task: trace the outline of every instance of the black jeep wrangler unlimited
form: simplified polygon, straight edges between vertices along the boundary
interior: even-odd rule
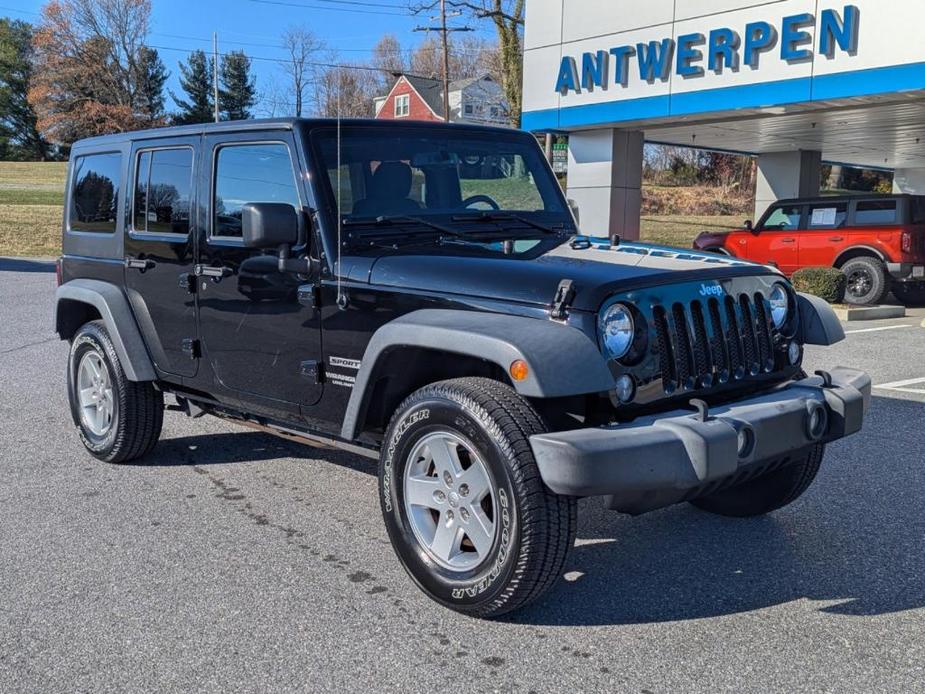
[[[166,394],[188,415],[212,414],[317,445],[336,446],[378,459],[381,507],[393,547],[413,580],[434,600],[461,612],[488,617],[518,608],[541,595],[560,575],[576,533],[576,499],[601,495],[610,508],[635,515],[686,500],[707,511],[733,516],[761,515],[790,503],[806,490],[821,465],[825,444],[860,430],[871,387],[866,374],[843,368],[809,377],[801,369],[804,344],[829,345],[844,335],[828,305],[795,292],[778,270],[734,259],[578,235],[570,208],[533,137],[523,132],[475,127],[354,121],[273,120],[172,128],[85,140],[72,147],[55,322],[58,335],[69,342],[68,390],[76,431],[91,454],[106,462],[129,462],[153,450],[161,430]]]

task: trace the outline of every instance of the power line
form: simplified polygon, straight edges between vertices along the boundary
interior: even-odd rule
[[[334,7],[323,5],[312,5],[300,3],[290,2],[283,0],[247,0],[253,3],[291,7],[306,9],[314,9],[326,11],[346,12],[351,13],[410,17],[409,12],[390,12],[379,10],[371,10],[340,7]],[[396,5],[374,5],[388,8],[399,9]],[[335,0],[315,0],[315,2],[335,2]]]

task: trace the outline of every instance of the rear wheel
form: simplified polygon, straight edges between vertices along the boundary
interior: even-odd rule
[[[893,284],[892,291],[897,300],[903,305],[912,307],[925,305],[925,282],[897,282]]]
[[[163,416],[163,395],[149,382],[132,382],[126,378],[105,325],[99,320],[83,325],[74,336],[71,346],[68,369],[68,393],[73,420],[82,443],[93,456],[106,462],[118,463],[130,461],[146,454],[155,446],[161,432]]]
[[[878,304],[884,299],[890,288],[885,266],[879,259],[867,256],[849,259],[841,268],[847,279],[845,297],[845,301],[850,304],[861,305],[869,305]]]
[[[545,592],[561,574],[576,531],[576,499],[553,494],[542,482],[529,443],[529,436],[546,430],[532,406],[506,385],[488,379],[466,378],[428,385],[411,395],[397,410],[386,433],[379,466],[381,509],[394,550],[414,581],[431,598],[456,611],[480,617],[493,617],[522,607]]]
[[[816,444],[806,451],[801,459],[782,468],[760,476],[742,484],[694,500],[690,503],[703,510],[720,515],[735,517],[749,517],[763,515],[787,506],[801,496],[809,487],[815,479],[824,456],[825,448],[824,444]]]

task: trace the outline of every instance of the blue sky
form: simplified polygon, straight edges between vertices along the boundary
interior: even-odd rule
[[[412,31],[415,27],[429,22],[429,17],[416,17],[409,14],[406,0],[153,0],[153,18],[149,43],[158,50],[171,75],[168,87],[178,92],[178,62],[185,59],[189,51],[199,48],[210,52],[212,31],[218,31],[220,52],[242,49],[252,57],[259,92],[273,81],[283,90],[287,83],[278,63],[273,61],[285,55],[279,46],[281,33],[290,25],[304,25],[325,41],[331,49],[336,50],[343,61],[353,62],[366,60],[372,47],[384,33],[394,33],[406,49],[421,41],[426,34]],[[43,4],[42,0],[0,0],[0,15],[36,22]]]

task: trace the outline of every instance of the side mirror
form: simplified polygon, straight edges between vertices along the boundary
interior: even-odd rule
[[[248,203],[242,207],[242,234],[245,247],[256,249],[268,249],[298,244],[299,236],[299,224],[298,213],[292,205],[283,203]]]
[[[744,224],[744,228],[749,231],[753,231],[754,229],[752,220],[748,219],[750,220],[745,220]]]

